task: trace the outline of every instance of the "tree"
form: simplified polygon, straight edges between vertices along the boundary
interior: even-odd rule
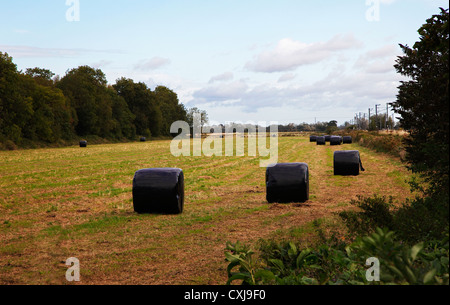
[[[203,110],[198,109],[197,107],[192,107],[194,108],[190,108],[187,112],[187,122],[192,128],[194,125],[194,116],[195,114],[200,115],[201,121],[201,125],[202,127],[208,124],[209,120],[207,112]]]
[[[449,14],[448,9],[441,9],[441,13],[433,16],[417,31],[420,35],[420,41],[416,42],[412,48],[404,45],[400,45],[405,55],[398,58],[395,67],[398,73],[410,78],[410,80],[401,82],[397,99],[393,104],[394,110],[401,115],[400,122],[403,128],[409,131],[410,135],[405,141],[407,153],[406,158],[409,164],[410,169],[421,175],[429,185],[424,192],[428,194],[444,193],[448,199],[449,145],[449,64],[448,60],[449,52]]]
[[[19,78],[22,85],[22,94],[31,99],[32,111],[32,115],[27,121],[23,133],[25,138],[35,141],[41,141],[53,143],[60,139],[71,139],[74,135],[74,130],[71,124],[71,111],[67,104],[66,99],[61,90],[52,86],[50,87],[41,79],[37,80],[28,74],[20,74]]]
[[[333,120],[331,121],[327,124],[326,131],[327,134],[332,134],[336,131],[338,130],[337,123],[337,121]]]
[[[112,102],[113,128],[112,132],[115,137],[119,139],[123,138],[132,139],[136,137],[136,128],[133,123],[136,117],[131,111],[128,106],[124,98],[118,95],[113,87],[108,87],[108,94],[110,95]]]
[[[170,128],[173,123],[177,121],[186,121],[187,112],[184,105],[180,104],[178,98],[177,94],[173,91],[163,86],[157,86],[154,92],[155,97],[161,111],[162,115],[161,133],[164,135],[170,135]]]
[[[51,71],[50,70],[36,67],[36,68],[27,68],[25,74],[34,78],[37,83],[41,85],[48,86],[49,86],[53,85],[53,81],[52,79],[55,74]]]
[[[68,99],[71,107],[75,108],[76,114],[75,127],[77,134],[82,136],[89,135],[97,135],[103,137],[111,137],[113,126],[112,107],[113,101],[108,93],[106,75],[99,69],[94,69],[88,66],[82,66],[71,70],[57,83],[57,87],[60,88]]]
[[[113,86],[119,96],[123,97],[132,113],[135,115],[134,124],[136,128],[136,133],[143,136],[158,136],[161,134],[163,118],[161,110],[157,102],[155,94],[143,82],[135,83],[133,80],[125,78],[119,78]]]
[[[23,136],[23,131],[27,123],[33,114],[33,110],[32,99],[24,95],[20,76],[17,70],[17,66],[13,63],[12,58],[6,53],[0,53],[0,136],[10,140],[16,143],[20,143]]]

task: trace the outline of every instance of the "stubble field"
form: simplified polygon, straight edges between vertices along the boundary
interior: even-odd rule
[[[341,146],[317,146],[305,137],[279,137],[279,162],[307,162],[310,168],[310,201],[302,204],[268,204],[265,198],[265,168],[259,168],[260,157],[173,157],[170,152],[170,141],[160,141],[90,146],[84,150],[78,147],[0,152],[0,284],[68,284],[65,275],[68,267],[64,262],[72,256],[80,260],[81,284],[208,285],[224,285],[227,279],[224,249],[227,241],[239,241],[252,245],[262,238],[284,239],[289,238],[303,239],[307,244],[314,220],[319,220],[331,230],[340,230],[335,213],[352,207],[349,203],[359,195],[368,196],[376,194],[393,197],[395,202],[402,202],[411,195],[406,180],[409,174],[400,161],[386,155],[373,152],[356,144]],[[185,170],[185,209],[182,215],[139,215],[133,212],[132,197],[132,179],[137,170],[152,167],[176,167]],[[333,154],[334,150],[360,150],[366,172],[356,177],[333,176]]]

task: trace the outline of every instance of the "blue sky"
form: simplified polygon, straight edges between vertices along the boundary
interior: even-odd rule
[[[395,100],[399,83],[403,78],[394,72],[395,58],[401,54],[399,43],[411,45],[418,40],[417,30],[431,15],[439,13],[439,7],[448,8],[448,1],[432,0],[354,0],[339,1],[319,0],[314,1],[284,0],[169,0],[165,1],[123,0],[79,0],[79,21],[69,21],[66,15],[73,12],[75,0],[17,0],[0,2],[0,51],[9,53],[20,70],[32,67],[46,68],[61,76],[69,69],[84,65],[102,69],[111,85],[121,76],[145,83],[152,88],[158,85],[164,85],[175,91],[184,105],[207,110],[211,121],[221,123],[236,121],[295,123],[336,120],[341,124],[352,119],[355,113],[366,112],[376,104],[385,104]]]

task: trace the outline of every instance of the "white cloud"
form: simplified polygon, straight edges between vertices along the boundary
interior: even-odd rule
[[[15,58],[50,58],[73,57],[78,57],[82,55],[94,53],[122,54],[124,53],[119,50],[98,50],[75,48],[71,49],[61,48],[46,48],[30,46],[22,45],[0,45],[0,50],[9,53],[9,55]]]
[[[326,111],[331,115],[336,107],[347,108],[355,108],[355,111],[364,111],[367,106],[375,103],[392,102],[395,98],[401,77],[397,74],[368,73],[363,70],[350,70],[346,72],[335,68],[331,73],[318,81],[307,84],[289,83],[289,85],[280,87],[275,84],[263,83],[250,85],[243,80],[216,86],[210,86],[196,91],[192,96],[191,104],[202,104],[216,107],[239,106],[244,113],[254,113],[262,109],[269,109],[274,107],[283,108],[293,108],[299,111],[315,111],[319,113]]]
[[[233,79],[234,77],[233,73],[231,72],[225,72],[225,73],[218,75],[214,76],[209,80],[209,84],[211,84],[215,82],[229,81]]]
[[[134,66],[135,71],[136,70],[156,70],[163,67],[168,65],[171,63],[170,59],[164,58],[157,56],[154,57],[146,60],[142,60]]]
[[[276,72],[291,71],[301,66],[315,64],[323,61],[331,57],[341,51],[359,47],[362,44],[352,36],[354,35],[337,35],[328,41],[324,42],[309,43],[309,44],[287,38],[280,40],[274,48],[263,52],[256,56],[256,58],[246,64],[246,68],[255,72],[264,72],[269,73]]]
[[[293,73],[285,73],[287,74],[283,74],[278,80],[278,84],[279,83],[290,81],[296,78],[297,75]]]
[[[245,94],[249,87],[247,83],[243,80],[240,80],[229,83],[212,86],[207,87],[194,92],[193,96],[196,101],[201,103],[220,102],[225,102],[230,100],[241,99]]]
[[[365,71],[367,73],[384,73],[395,72],[394,65],[398,55],[399,51],[395,46],[390,44],[374,50],[369,51],[361,55],[355,63],[354,68]]]
[[[111,65],[113,62],[109,60],[100,60],[100,61],[92,63],[91,65],[90,63],[90,66],[96,69],[97,69]]]

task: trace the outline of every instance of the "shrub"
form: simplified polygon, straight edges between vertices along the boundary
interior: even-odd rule
[[[392,197],[387,198],[376,195],[374,198],[365,198],[359,195],[357,200],[352,200],[350,203],[359,209],[356,211],[346,211],[339,213],[339,215],[346,225],[352,235],[356,234],[358,236],[371,233],[378,227],[388,228],[393,229],[393,217],[391,210],[393,201]]]
[[[227,269],[228,275],[228,285],[237,280],[241,280],[243,285],[322,285],[403,284],[419,285],[426,284],[449,285],[449,244],[448,233],[443,240],[426,243],[422,242],[411,247],[396,239],[395,233],[386,229],[377,228],[372,234],[359,238],[353,243],[349,245],[337,244],[333,241],[311,248],[302,249],[292,242],[279,244],[273,241],[266,243],[261,249],[261,259],[255,258],[255,252],[248,247],[239,243],[234,244],[228,243],[225,255],[229,265]],[[380,281],[368,281],[365,261],[371,257],[379,259],[380,265]],[[233,272],[234,268],[238,268],[238,272]]]
[[[357,207],[358,211],[346,211],[339,213],[339,215],[348,229],[351,236],[359,236],[372,233],[378,227],[394,230],[402,240],[411,244],[422,240],[439,239],[448,231],[449,225],[449,203],[448,198],[444,195],[440,197],[437,195],[432,197],[418,198],[412,201],[407,201],[401,208],[393,209],[393,205],[392,198],[381,197],[377,196],[370,198],[366,198],[359,196],[357,200],[352,200],[351,204]]]

